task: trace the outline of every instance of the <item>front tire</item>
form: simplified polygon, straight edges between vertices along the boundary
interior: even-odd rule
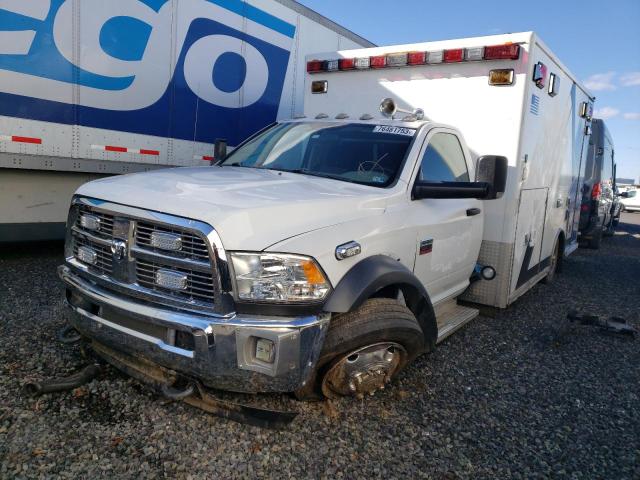
[[[382,388],[396,376],[425,349],[424,335],[413,313],[405,306],[392,299],[384,298],[374,298],[366,301],[354,311],[335,315],[331,320],[320,357],[313,373],[305,386],[293,393],[300,400],[316,400],[326,397],[353,396],[360,398]]]

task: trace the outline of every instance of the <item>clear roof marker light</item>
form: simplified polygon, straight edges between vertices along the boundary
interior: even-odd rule
[[[387,55],[386,59],[386,63],[388,67],[402,67],[407,66],[408,60],[408,53],[398,53],[396,54],[391,54]]]
[[[355,68],[358,69],[369,69],[370,67],[370,58],[368,57],[362,57],[360,58],[356,58],[355,61]]]
[[[473,48],[469,48],[465,50],[465,60],[468,61],[479,61],[483,60],[484,52],[484,47],[475,47]]]
[[[430,64],[439,64],[443,62],[444,53],[445,52],[441,50],[439,51],[427,52],[427,63]]]

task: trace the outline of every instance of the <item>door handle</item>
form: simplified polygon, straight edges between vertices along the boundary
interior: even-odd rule
[[[469,216],[473,216],[477,215],[481,213],[481,209],[479,208],[471,208],[466,210],[466,215]]]

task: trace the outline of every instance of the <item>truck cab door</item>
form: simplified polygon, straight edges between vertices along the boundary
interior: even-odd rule
[[[409,207],[411,224],[416,227],[416,255],[414,273],[425,286],[434,304],[444,299],[461,292],[469,285],[469,279],[477,260],[482,238],[483,218],[481,214],[482,202],[476,199],[462,198],[430,199],[412,200]],[[412,184],[419,180],[431,182],[466,182],[473,180],[472,171],[472,163],[462,140],[454,130],[435,128],[429,132],[420,152],[412,180]]]

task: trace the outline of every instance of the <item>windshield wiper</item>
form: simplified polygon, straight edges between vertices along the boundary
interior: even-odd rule
[[[281,172],[294,173],[306,173],[306,170],[302,169],[285,169],[281,168],[265,167],[255,167],[255,168],[268,170]]]
[[[350,183],[361,184],[359,182],[346,178],[336,175],[327,174],[318,172],[314,172],[306,169],[294,169],[290,170],[280,169],[271,169],[271,170],[302,174],[315,177],[326,178]]]
[[[315,177],[332,179],[345,182],[357,184],[362,184],[364,183],[350,179],[335,175],[327,174],[316,172],[301,168],[297,169],[271,168],[273,167],[259,167],[244,165],[238,165],[227,165],[230,166],[234,166],[246,168],[251,168],[268,170],[273,171],[290,173],[301,174]]]
[[[339,176],[335,175],[321,173],[315,172],[305,172],[307,171],[301,173],[316,177],[332,179],[340,181],[342,181],[350,183],[360,183],[353,180]]]

